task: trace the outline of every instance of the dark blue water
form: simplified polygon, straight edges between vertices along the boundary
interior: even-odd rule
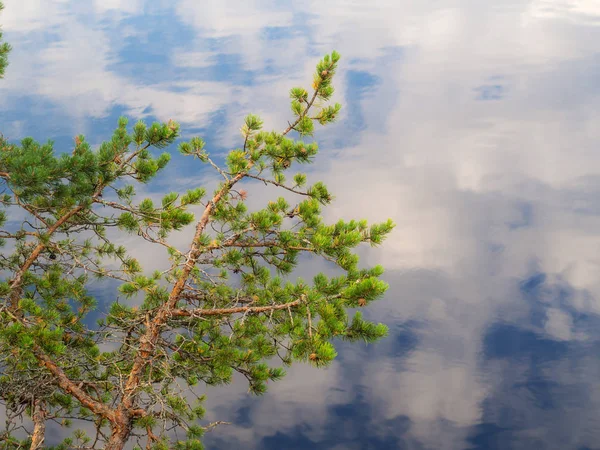
[[[308,84],[317,58],[336,48],[342,55],[335,98],[345,106],[339,123],[315,134],[323,150],[310,176],[324,180],[337,197],[326,218],[392,219],[399,225],[383,248],[361,251],[366,264],[384,264],[390,288],[385,298],[368,310],[369,317],[389,324],[390,336],[375,346],[339,344],[339,359],[327,371],[297,366],[263,398],[249,397],[241,380],[226,388],[208,389],[208,419],[233,422],[210,433],[204,441],[210,449],[587,449],[600,448],[600,7],[598,0],[504,0],[498,3],[472,0],[317,1],[5,0],[6,11],[0,15],[6,37],[14,47],[6,77],[0,84],[0,131],[13,141],[29,135],[41,140],[54,139],[57,148],[70,151],[75,134],[84,133],[94,145],[109,137],[118,116],[180,121],[186,137],[202,135],[214,155],[239,145],[240,121],[249,111],[261,115],[269,129],[281,129],[289,116],[288,88]],[[169,169],[146,191],[150,195],[212,181],[175,155]]]

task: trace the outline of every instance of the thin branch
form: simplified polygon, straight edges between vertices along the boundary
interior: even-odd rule
[[[202,247],[200,243],[200,239],[218,202],[225,196],[234,185],[243,178],[252,167],[254,163],[250,162],[246,172],[241,172],[224,185],[209,202],[206,206],[201,218],[197,224],[191,247],[188,253],[187,260],[169,295],[168,300],[161,307],[143,336],[139,338],[140,345],[134,357],[134,361],[127,380],[121,406],[130,409],[133,405],[133,399],[141,380],[141,374],[151,355],[162,328],[168,320],[171,311],[177,303],[191,273],[198,259],[202,253]]]
[[[312,340],[312,324],[310,308],[307,304],[306,308],[307,310],[309,331],[309,336]]]
[[[317,85],[317,89],[315,89],[312,97],[308,103],[306,108],[301,115],[299,115],[295,122],[293,124],[289,124],[288,128],[282,133],[283,136],[287,135],[293,128],[295,131],[295,126],[304,118],[313,104],[318,94],[318,87]]]
[[[220,421],[215,421],[204,427],[203,427],[205,432],[209,432],[213,430],[215,428],[220,425],[230,425],[231,423],[232,422]]]
[[[224,177],[225,181],[225,182],[229,182],[230,180],[226,173],[217,165],[207,156],[206,158],[207,160],[211,165],[216,170]]]
[[[310,194],[307,193],[302,191],[298,191],[294,189],[272,180],[261,177],[254,175],[248,174],[247,177],[250,178],[258,180],[263,182],[266,184],[271,184],[285,189],[296,194],[310,197]]]
[[[92,412],[110,420],[114,420],[114,412],[109,409],[106,405],[95,400],[88,394],[81,389],[76,383],[69,379],[61,368],[49,357],[45,353],[36,343],[33,347],[33,353],[43,366],[51,372],[54,376],[59,387],[66,393],[68,393],[74,397],[85,407],[91,410]]]
[[[221,315],[229,315],[237,313],[251,314],[286,309],[297,306],[302,303],[302,298],[288,303],[264,306],[252,306],[229,308],[203,309],[195,309],[191,310],[181,309],[174,309],[170,310],[169,314],[174,317],[197,317]]]

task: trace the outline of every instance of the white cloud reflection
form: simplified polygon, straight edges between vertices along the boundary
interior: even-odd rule
[[[374,308],[374,316],[389,323],[411,321],[425,324],[418,331],[419,345],[398,363],[389,340],[380,344],[381,358],[360,373],[347,373],[341,363],[325,373],[298,367],[252,409],[252,428],[231,426],[223,432],[250,446],[262,437],[292,430],[299,423],[310,423],[308,435],[316,442],[324,438],[328,404],[344,404],[350,393],[333,389],[350,385],[348,377],[367,386],[376,419],[387,420],[404,414],[412,420],[407,435],[425,448],[465,448],[473,427],[495,416],[484,408],[484,400],[491,397],[500,409],[509,383],[528,376],[530,368],[522,361],[511,367],[505,359],[483,363],[486,333],[496,321],[515,323],[542,338],[566,344],[596,341],[595,332],[578,329],[574,316],[600,313],[600,232],[598,196],[600,190],[599,115],[600,97],[598,48],[600,7],[594,0],[512,0],[494,4],[472,0],[443,0],[436,2],[391,1],[372,4],[347,0],[296,2],[199,2],[184,0],[163,6],[194,32],[192,42],[173,49],[170,64],[184,72],[170,80],[140,84],[133,75],[120,74],[120,45],[99,17],[115,19],[143,14],[144,2],[94,2],[97,19],[84,19],[86,8],[67,2],[7,1],[1,23],[15,47],[6,79],[0,86],[0,105],[11,109],[22,96],[41,96],[68,113],[82,127],[93,117],[105,117],[118,105],[135,118],[150,115],[198,126],[220,108],[228,114],[218,136],[221,144],[237,146],[239,122],[248,111],[260,113],[270,128],[280,128],[287,118],[287,89],[310,79],[317,55],[337,48],[343,56],[336,98],[346,105],[351,99],[348,69],[367,72],[377,77],[378,83],[360,101],[365,129],[352,135],[340,150],[325,146],[313,175],[325,180],[337,197],[328,217],[364,217],[374,221],[392,217],[399,225],[383,249],[363,251],[370,264],[383,263],[395,281],[387,299]],[[518,291],[519,281],[535,272],[547,273],[550,286],[568,285],[573,291],[566,306],[557,301],[559,288],[544,291],[537,300],[544,309],[540,324],[529,324],[530,307]],[[256,75],[250,86],[222,80],[203,81],[193,70],[210,68],[223,55],[238,56],[240,68]],[[543,376],[560,384],[591,387],[597,363],[587,356],[580,361],[585,370],[579,373],[554,360]],[[566,430],[550,412],[551,425],[529,419],[538,448],[553,448],[543,435],[548,426]],[[208,396],[212,406],[237,403],[243,395],[238,391],[220,390],[219,396]],[[342,122],[324,134],[326,144],[345,136],[344,124],[358,111],[345,110]],[[569,405],[573,416],[592,417],[600,412],[596,388],[584,412]],[[600,434],[592,426],[565,444],[591,444]],[[532,399],[508,395],[518,412],[530,412]],[[266,28],[281,28],[279,39],[265,38]],[[38,32],[50,32],[56,39],[43,44]],[[28,130],[21,118],[15,117],[14,130]],[[125,36],[142,32],[127,24]],[[389,56],[389,49],[401,49],[399,58]],[[20,53],[21,44],[32,53]],[[272,72],[262,71],[270,63]]]

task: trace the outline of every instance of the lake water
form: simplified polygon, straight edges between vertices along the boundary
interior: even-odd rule
[[[366,264],[384,264],[390,288],[385,298],[368,309],[368,317],[389,324],[390,336],[376,345],[339,345],[339,359],[326,371],[297,365],[262,398],[247,396],[242,380],[227,388],[209,389],[208,419],[233,422],[208,434],[205,441],[209,449],[600,449],[600,0],[432,0],[324,1],[6,0],[0,22],[13,49],[5,79],[0,82],[0,131],[12,141],[30,135],[40,140],[54,139],[56,148],[70,152],[75,134],[84,133],[93,145],[109,137],[118,116],[180,121],[185,136],[202,135],[215,155],[238,145],[241,120],[249,112],[261,115],[268,129],[282,129],[290,116],[287,92],[294,85],[309,86],[317,59],[335,48],[342,54],[335,99],[345,105],[339,122],[315,134],[322,151],[309,176],[323,180],[337,197],[326,218],[394,219],[398,226],[383,247],[360,251]],[[175,154],[169,169],[151,187],[155,192],[203,184],[195,168]]]

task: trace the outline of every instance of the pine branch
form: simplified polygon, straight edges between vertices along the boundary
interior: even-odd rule
[[[36,344],[33,348],[33,353],[43,366],[54,376],[59,387],[66,393],[70,394],[84,406],[94,413],[109,420],[114,421],[114,412],[104,404],[93,399],[79,387],[76,383],[69,379],[62,369]]]
[[[184,309],[171,309],[169,314],[174,317],[194,317],[198,318],[208,316],[215,316],[230,315],[238,313],[253,314],[286,309],[300,305],[302,302],[302,298],[288,303],[265,306],[253,306],[229,308],[201,309],[188,310]]]
[[[45,439],[46,423],[46,411],[45,406],[43,401],[38,399],[34,402],[33,409],[33,416],[34,428],[33,432],[31,436],[31,441],[30,450],[39,450],[41,449]]]
[[[300,116],[291,124],[289,124],[288,128],[286,128],[282,134],[284,136],[288,134],[291,130],[295,130],[295,128],[307,114],[309,110],[312,106],[317,97],[318,93],[318,86],[314,91],[312,96],[310,100],[307,104],[306,108]]]
[[[222,187],[206,206],[201,218],[198,223],[186,261],[181,273],[171,291],[167,302],[163,305],[153,319],[145,334],[140,339],[140,346],[134,358],[133,365],[126,383],[122,405],[129,410],[133,404],[133,398],[140,383],[142,370],[150,357],[161,330],[167,321],[170,311],[173,310],[183,290],[193,268],[202,252],[202,248],[199,242],[214,210],[215,206],[232,187],[245,176],[247,172],[240,172]],[[254,163],[250,162],[247,170],[251,169]]]
[[[314,87],[314,91],[312,96],[305,109],[291,125],[290,123],[288,127],[282,134],[283,136],[287,135],[291,130],[295,130],[295,128],[302,120],[308,113],[310,109],[313,105],[319,93],[319,90],[321,86],[322,80],[323,79],[319,78],[319,82]],[[335,65],[335,61],[332,60],[330,65],[324,70],[329,73]]]
[[[365,220],[325,224],[320,209],[332,199],[322,182],[302,191],[307,176],[296,174],[294,186],[286,186],[284,174],[293,161],[312,162],[318,146],[284,137],[292,130],[310,136],[315,122],[331,123],[341,106],[322,107],[334,92],[330,82],[340,55],[334,52],[318,63],[311,97],[303,87],[290,90],[295,120],[281,133],[263,131],[261,118],[249,113],[242,128],[243,148],[230,151],[223,170],[203,152],[204,142],[198,137],[180,146],[180,151],[210,165],[225,179],[207,202],[201,188],[167,194],[158,208],[148,199],[133,205],[134,185],[119,186],[130,178],[146,182],[168,163],[168,154],[155,158],[146,149],[171,144],[179,129],[176,123],[146,125],[139,121],[129,135],[122,119],[112,139],[93,152],[80,136],[70,158],[54,158],[52,145],[42,146],[29,139],[12,150],[2,141],[0,177],[18,195],[1,201],[5,207],[17,206],[29,213],[18,232],[0,230],[0,238],[16,239],[15,253],[0,256],[0,267],[12,271],[0,313],[5,329],[0,340],[0,365],[7,365],[8,382],[0,381],[0,399],[48,400],[45,421],[64,416],[93,420],[97,433],[90,447],[84,433],[75,434],[75,448],[91,448],[104,444],[108,450],[120,450],[130,439],[150,448],[167,445],[169,435],[178,429],[187,432],[191,449],[200,435],[220,422],[201,427],[193,423],[204,415],[200,406],[194,409],[183,391],[201,381],[209,385],[228,383],[236,371],[244,375],[253,394],[264,393],[267,381],[282,378],[283,370],[269,365],[269,358],[278,355],[286,365],[298,359],[323,367],[335,357],[334,336],[371,342],[385,335],[384,327],[356,318],[349,324],[346,308],[365,305],[385,292],[386,284],[377,279],[383,269],[358,269],[358,256],[351,250],[362,242],[381,243],[394,224],[367,225]],[[98,331],[89,329],[81,322],[95,302],[86,290],[89,273],[125,282],[118,288],[123,295],[144,297],[141,307],[115,301]],[[107,227],[116,227],[169,250],[170,268],[149,274],[106,234]],[[246,190],[233,190],[246,177],[307,198],[292,209],[283,197],[256,211],[247,212]],[[345,271],[335,279],[317,274],[312,283],[287,279],[304,253],[316,254]],[[166,243],[168,233],[192,223],[191,204],[203,207],[187,249],[183,252]],[[111,187],[122,201],[103,200],[102,191]],[[108,269],[104,257],[116,258],[119,269]],[[15,404],[20,415],[37,412]],[[317,114],[309,112],[314,108],[324,108]],[[263,174],[272,168],[273,176]]]
[[[296,194],[302,195],[305,196],[311,196],[307,192],[299,191],[292,188],[286,186],[273,180],[268,179],[254,175],[248,174],[247,177],[261,181],[266,184],[271,184],[278,187],[285,189]]]

